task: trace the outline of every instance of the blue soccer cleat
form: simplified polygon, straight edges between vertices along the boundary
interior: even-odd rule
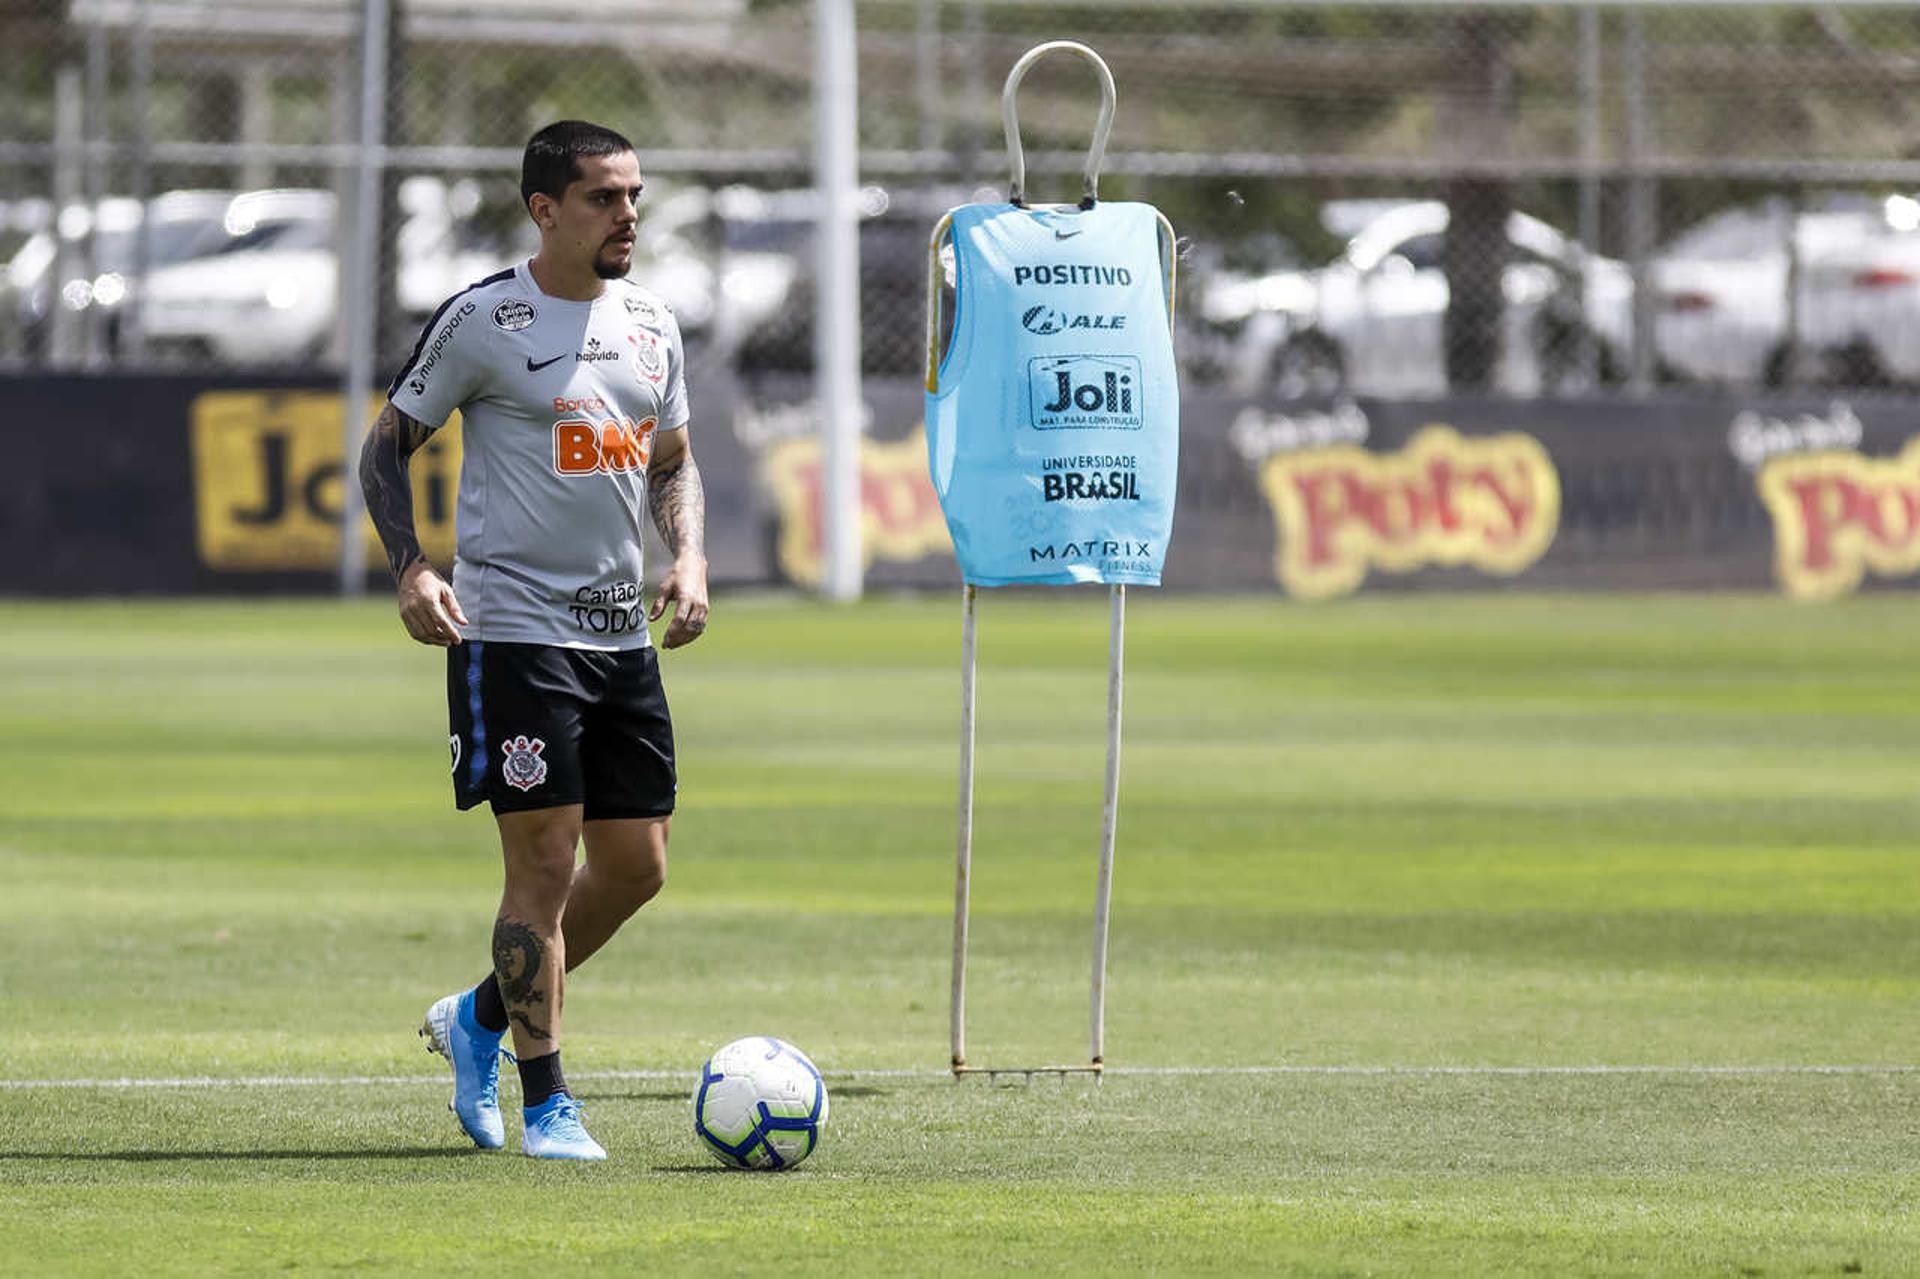
[[[606,1152],[586,1131],[580,1121],[583,1113],[577,1101],[565,1093],[556,1093],[542,1104],[524,1109],[523,1153],[536,1158],[588,1161],[605,1160]]]
[[[466,1134],[482,1149],[499,1149],[504,1145],[505,1133],[497,1096],[501,1035],[481,1027],[474,1018],[474,997],[471,990],[442,998],[429,1009],[419,1033],[428,1040],[429,1050],[447,1058],[454,1075],[454,1091],[449,1105]]]

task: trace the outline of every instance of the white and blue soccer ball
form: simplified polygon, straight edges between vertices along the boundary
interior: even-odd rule
[[[693,1102],[695,1132],[708,1150],[724,1163],[739,1168],[778,1170],[794,1167],[813,1152],[829,1116],[828,1094],[818,1070],[805,1054],[788,1043],[768,1036],[736,1040],[715,1052],[702,1067]]]

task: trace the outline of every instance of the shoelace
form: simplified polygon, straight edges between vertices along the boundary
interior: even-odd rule
[[[586,1111],[573,1099],[569,1096],[549,1114],[546,1125],[550,1134],[570,1140],[579,1139],[589,1139],[582,1123]]]
[[[481,1100],[497,1105],[498,1085],[497,1075],[494,1079],[483,1084],[481,1091]],[[500,1046],[496,1051],[502,1056],[506,1057],[508,1061],[517,1065],[517,1057],[507,1048]]]

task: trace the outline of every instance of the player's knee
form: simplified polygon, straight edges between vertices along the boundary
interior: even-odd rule
[[[656,897],[663,890],[666,880],[666,870],[664,864],[659,864],[650,868],[636,879],[636,906],[642,905]]]
[[[571,859],[548,855],[540,858],[529,867],[527,886],[536,892],[543,900],[558,906],[565,903],[574,875],[574,865]]]
[[[648,859],[622,868],[615,877],[613,891],[629,913],[638,909],[658,895],[664,887],[666,875],[664,861]]]
[[[564,904],[573,878],[575,866],[575,841],[561,831],[541,833],[522,842],[517,848],[510,850],[506,860],[508,892],[527,896],[556,911]]]

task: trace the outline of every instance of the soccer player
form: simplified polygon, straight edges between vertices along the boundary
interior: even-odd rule
[[[452,1064],[454,1115],[480,1148],[505,1144],[496,1088],[501,1037],[511,1027],[524,1102],[523,1152],[540,1158],[602,1160],[606,1151],[587,1133],[560,1066],[564,974],[590,957],[663,885],[676,785],[673,733],[648,624],[673,609],[660,645],[670,650],[700,638],[708,623],[703,486],[690,449],[681,339],[672,313],[659,298],[628,280],[643,181],[632,145],[613,130],[565,120],[536,132],[523,152],[522,197],[542,240],[534,258],[474,284],[439,307],[395,381],[360,456],[359,477],[397,582],[400,618],[413,640],[446,648],[453,782],[457,807],[491,804],[503,849],[504,891],[492,935],[492,969],[472,988],[432,1004],[420,1033]],[[457,552],[451,584],[428,563],[416,539],[408,460],[456,408],[462,412],[464,457],[457,503]],[[649,611],[642,612],[642,509],[674,557]]]

